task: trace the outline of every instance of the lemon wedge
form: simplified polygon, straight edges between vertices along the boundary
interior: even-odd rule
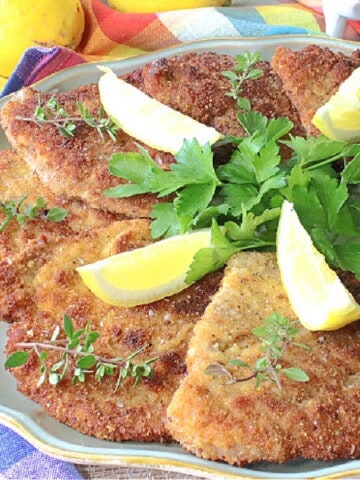
[[[99,67],[105,73],[100,77],[98,85],[101,102],[107,114],[121,129],[131,136],[151,147],[174,154],[178,152],[182,146],[185,138],[190,139],[196,138],[202,146],[207,143],[213,144],[223,136],[216,129],[207,126],[165,105],[150,97],[137,88],[117,77],[113,71],[107,68]]]
[[[319,108],[313,117],[312,122],[318,129],[322,133],[330,139],[352,143],[360,141],[360,68],[357,68],[340,86],[338,90],[329,100],[329,101]]]
[[[77,270],[86,286],[99,298],[109,304],[117,306],[134,306],[149,303],[177,293],[188,287],[185,282],[186,274],[192,262],[194,256],[201,248],[209,246],[211,241],[211,229],[204,229],[192,233],[176,236],[156,242],[145,247],[115,255],[88,265],[78,267]]]
[[[333,330],[344,326],[360,318],[360,307],[351,294],[345,287],[335,272],[328,266],[324,257],[313,245],[311,238],[302,225],[291,203],[285,201],[282,207],[277,234],[277,258],[282,281],[284,287],[294,311],[303,325],[310,330]]]

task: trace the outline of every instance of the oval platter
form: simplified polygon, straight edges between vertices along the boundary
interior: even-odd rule
[[[6,324],[0,321],[0,422],[13,429],[41,451],[51,456],[67,461],[79,464],[89,464],[146,467],[202,476],[211,479],[317,479],[360,478],[360,460],[328,462],[298,460],[281,465],[264,463],[253,464],[242,468],[198,458],[186,452],[178,444],[164,444],[128,442],[119,443],[102,440],[86,436],[60,423],[51,417],[38,405],[17,392],[15,379],[4,369],[5,356],[3,352],[6,339]],[[133,58],[84,64],[67,69],[50,76],[35,85],[39,91],[64,91],[97,81],[100,75],[97,65],[109,66],[119,75],[141,67],[147,63],[162,57],[171,57],[184,53],[209,51],[234,55],[247,51],[259,51],[264,60],[269,60],[279,45],[284,45],[292,49],[299,49],[311,44],[316,44],[346,53],[351,53],[359,44],[329,38],[324,36],[288,36],[281,36],[254,38],[227,38],[216,40],[205,40],[184,44]],[[8,148],[8,144],[4,132],[0,130],[0,149]],[[10,95],[0,100],[0,108],[12,96]]]

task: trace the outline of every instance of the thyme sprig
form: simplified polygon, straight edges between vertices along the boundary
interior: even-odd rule
[[[250,111],[250,103],[248,99],[240,96],[243,88],[243,83],[247,80],[254,80],[260,78],[263,74],[263,70],[256,68],[255,66],[260,60],[260,52],[245,52],[242,54],[236,56],[236,64],[233,70],[222,71],[222,75],[230,81],[230,91],[226,92],[226,95],[236,100],[238,107],[246,111]]]
[[[25,201],[29,194],[25,194],[19,198],[15,198],[10,200],[0,200],[0,209],[5,215],[5,219],[0,226],[0,233],[4,231],[7,226],[12,219],[16,220],[20,226],[24,225],[27,219],[35,219],[42,218],[54,222],[59,222],[65,219],[67,215],[67,210],[59,207],[55,207],[47,209],[47,203],[42,197],[38,197],[34,205],[27,205]]]
[[[83,329],[75,330],[72,320],[66,313],[63,317],[63,329],[67,338],[58,340],[60,326],[56,327],[49,341],[39,342],[18,342],[18,347],[26,350],[15,352],[8,357],[5,363],[5,368],[14,368],[26,364],[33,351],[38,356],[40,363],[40,376],[36,386],[41,386],[47,379],[51,385],[58,385],[72,367],[72,383],[75,384],[79,382],[84,383],[87,375],[93,374],[97,381],[101,383],[104,377],[117,375],[115,392],[126,377],[134,378],[133,387],[137,386],[141,380],[153,376],[152,364],[156,361],[157,357],[148,359],[141,363],[132,362],[147,346],[141,348],[124,358],[120,357],[108,358],[94,353],[94,344],[100,336],[98,332],[90,330],[90,322]],[[48,362],[48,351],[56,351],[62,354],[60,360],[50,366]],[[77,360],[71,365],[70,358]]]
[[[308,376],[302,369],[293,367],[284,368],[281,363],[285,352],[289,346],[295,346],[304,349],[309,348],[305,345],[294,341],[299,330],[296,326],[297,322],[291,321],[288,318],[277,313],[274,313],[264,320],[262,325],[253,329],[252,333],[262,341],[258,349],[265,355],[256,360],[255,365],[250,365],[246,362],[240,359],[234,359],[229,361],[229,365],[247,368],[250,374],[240,377],[233,375],[224,365],[218,364],[209,365],[205,370],[205,374],[217,376],[227,376],[230,383],[235,383],[244,382],[255,379],[255,388],[258,388],[262,382],[267,381],[274,383],[280,389],[282,388],[280,377],[283,374],[291,380],[299,382],[305,382],[309,380]]]
[[[69,139],[75,136],[78,124],[85,124],[95,129],[103,140],[105,132],[112,141],[116,142],[116,134],[119,128],[110,118],[105,116],[105,112],[102,106],[99,109],[97,115],[92,115],[82,102],[77,102],[78,115],[70,115],[65,109],[55,96],[53,96],[43,104],[42,102],[40,93],[39,92],[37,104],[32,117],[18,116],[16,118],[23,121],[32,122],[39,126],[46,124],[54,124],[58,130],[65,138]]]

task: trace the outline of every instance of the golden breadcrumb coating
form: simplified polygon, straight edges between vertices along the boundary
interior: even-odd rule
[[[8,330],[7,354],[16,351],[18,342],[49,340],[56,325],[61,325],[64,313],[72,318],[76,329],[82,328],[91,321],[91,329],[101,333],[95,344],[95,353],[107,358],[119,357],[123,358],[143,347],[145,351],[135,360],[140,362],[155,357],[159,358],[154,364],[154,376],[142,381],[136,388],[132,387],[133,379],[126,379],[121,387],[115,393],[116,376],[106,378],[99,384],[91,374],[85,382],[72,385],[70,371],[56,388],[47,382],[37,387],[39,375],[39,361],[34,353],[26,366],[11,369],[18,382],[19,391],[41,405],[51,416],[83,433],[107,440],[169,441],[171,437],[165,426],[166,409],[179,382],[185,371],[184,359],[194,324],[199,320],[212,295],[217,289],[222,272],[215,273],[181,293],[151,304],[134,308],[113,307],[101,301],[89,291],[76,271],[75,267],[130,249],[143,246],[151,241],[147,220],[130,220],[121,222],[113,222],[110,226],[92,230],[68,239],[54,249],[52,256],[37,273],[33,285],[32,292],[37,311],[32,315],[11,324]],[[49,361],[55,362],[60,358],[58,352],[49,354]]]
[[[337,90],[342,82],[360,65],[360,61],[355,54],[350,57],[343,54],[334,52],[329,49],[314,45],[310,45],[299,51],[295,51],[283,46],[277,48],[272,59],[271,64],[274,70],[281,79],[288,96],[300,115],[301,121],[308,135],[319,135],[318,129],[311,123],[312,119],[318,108],[325,104]]]
[[[333,332],[310,332],[302,327],[294,340],[305,344],[310,348],[306,350],[293,346],[287,349],[281,363],[283,367],[301,367],[311,379],[305,384],[282,378],[282,390],[278,389],[272,382],[263,383],[255,390],[255,380],[230,384],[227,377],[205,375],[204,370],[210,364],[222,364],[238,377],[245,377],[250,373],[245,367],[229,367],[228,362],[233,359],[240,359],[251,365],[263,355],[259,350],[259,340],[250,331],[275,311],[294,320],[294,315],[282,286],[274,253],[239,253],[232,257],[226,269],[222,285],[205,312],[201,321],[195,325],[186,360],[188,373],[177,390],[168,409],[168,427],[173,436],[186,449],[201,457],[241,465],[248,462],[264,461],[281,463],[297,458],[328,460],[350,458],[359,458],[360,452],[360,341],[360,321]]]

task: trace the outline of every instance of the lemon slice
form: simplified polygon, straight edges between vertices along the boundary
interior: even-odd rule
[[[150,97],[137,88],[117,77],[113,71],[107,68],[99,67],[104,73],[99,80],[99,90],[101,102],[107,114],[121,129],[131,136],[151,147],[174,154],[178,152],[182,146],[185,138],[190,139],[196,138],[202,146],[207,143],[213,144],[223,136],[216,129],[207,126],[165,105]]]
[[[318,129],[322,133],[331,139],[350,143],[360,141],[360,68],[357,68],[340,86],[338,90],[329,100],[329,101],[319,108],[313,117],[312,122]]]
[[[277,234],[277,258],[282,281],[284,287],[294,311],[303,325],[310,330],[335,330],[360,318],[360,307],[351,294],[345,287],[335,272],[328,266],[324,257],[313,245],[311,238],[302,225],[291,203],[285,201],[282,207]]]
[[[210,245],[211,229],[204,229],[192,233],[176,236],[156,242],[145,247],[115,255],[88,265],[78,267],[77,270],[86,286],[99,298],[109,304],[119,306],[133,306],[152,302],[174,294],[188,287],[185,282],[186,274],[192,262],[194,255],[202,248]]]

